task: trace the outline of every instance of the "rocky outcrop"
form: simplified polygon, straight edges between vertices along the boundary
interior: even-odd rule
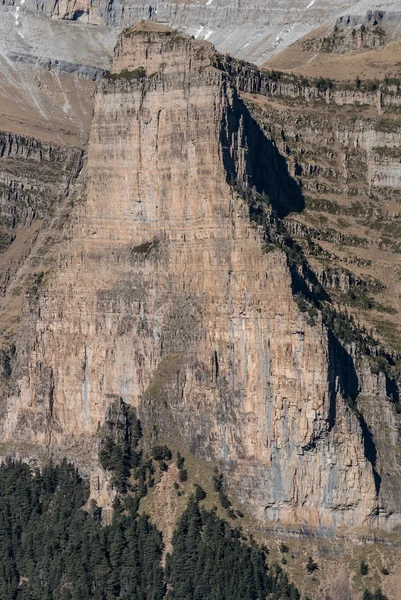
[[[77,175],[81,167],[83,153],[81,149],[54,145],[31,138],[12,134],[0,133],[0,255],[0,295],[5,296],[8,288],[18,270],[30,254],[44,220],[50,218],[61,202],[68,195],[70,185]],[[3,300],[0,306],[3,308]]]
[[[368,82],[360,87],[354,82],[349,82],[345,84],[335,84],[333,80],[323,78],[315,79],[309,79],[302,76],[274,71],[261,70],[251,63],[234,59],[230,55],[217,54],[215,61],[216,66],[229,73],[234,80],[238,89],[242,92],[286,99],[311,104],[323,104],[341,106],[356,106],[360,107],[370,106],[375,108],[379,114],[392,110],[396,112],[401,104],[401,99],[397,85],[397,80],[394,84],[382,82]]]
[[[53,145],[39,141],[33,138],[4,133],[0,133],[0,165],[1,169],[0,190],[0,217],[3,228],[14,229],[18,227],[30,227],[35,219],[41,220],[48,216],[52,205],[58,203],[58,197],[66,195],[71,181],[77,174],[81,166],[83,153],[81,149]],[[35,171],[35,177],[32,177],[32,171]]]
[[[330,31],[326,31],[324,37],[313,37],[313,34],[301,43],[303,51],[309,51],[329,53],[344,53],[352,50],[371,49],[376,49],[384,45],[393,39],[397,39],[401,14],[400,7],[395,3],[390,2],[375,10],[368,10],[365,15],[358,14],[358,4],[354,8],[355,14],[343,14],[339,16]]]
[[[353,358],[323,324],[320,314],[313,323],[294,301],[291,275],[286,254],[277,248],[266,248],[258,227],[250,221],[249,207],[231,184],[234,180],[268,195],[277,211],[302,210],[301,195],[276,147],[252,118],[227,73],[217,68],[213,46],[150,23],[130,28],[120,37],[111,73],[97,91],[88,159],[85,201],[76,207],[53,271],[26,300],[2,412],[1,431],[8,452],[23,452],[24,445],[67,455],[88,472],[98,469],[96,436],[111,403],[120,398],[135,408],[150,439],[169,439],[206,460],[220,461],[232,490],[256,517],[286,523],[306,523],[317,526],[360,526],[377,523],[382,504],[374,441],[366,421],[350,402],[359,392]],[[102,487],[100,479],[93,493],[101,499]]]
[[[316,100],[307,95],[296,99],[290,87],[286,89],[285,76],[281,89],[274,79],[281,81],[282,74],[269,73],[269,87],[257,93],[244,93],[248,107],[263,130],[286,159],[289,172],[299,183],[304,195],[306,208],[299,214],[292,213],[283,223],[284,230],[300,244],[324,290],[345,314],[351,313],[359,325],[381,342],[382,346],[370,345],[368,361],[361,348],[347,347],[355,366],[355,375],[351,400],[365,434],[365,450],[380,477],[380,505],[387,513],[389,521],[397,522],[398,483],[400,476],[398,451],[399,443],[399,334],[400,318],[398,300],[401,291],[398,274],[399,246],[399,211],[396,204],[400,186],[400,130],[398,114],[390,102],[400,103],[400,93],[396,88],[386,95],[389,102],[372,111],[367,102],[350,101],[355,91],[335,88],[321,92],[316,88]],[[234,74],[242,89],[247,89],[247,81],[254,81],[243,74],[249,68],[234,61],[238,69]],[[339,109],[336,100],[342,94],[348,95],[349,106]],[[387,363],[384,357],[387,353],[390,357]]]
[[[9,53],[8,58],[12,61],[17,63],[19,62],[36,67],[42,68],[48,71],[53,71],[60,75],[73,74],[82,79],[88,79],[92,81],[97,81],[104,77],[107,71],[108,70],[102,68],[88,65],[72,63],[65,61],[56,59],[39,57],[28,54]]]

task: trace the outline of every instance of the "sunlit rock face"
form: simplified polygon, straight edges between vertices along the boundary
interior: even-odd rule
[[[362,526],[373,522],[378,508],[378,482],[362,422],[344,400],[352,375],[345,353],[319,319],[312,325],[294,301],[286,255],[277,249],[266,253],[259,230],[250,220],[248,208],[231,185],[233,178],[250,185],[267,186],[286,210],[300,210],[302,199],[274,145],[264,136],[239,97],[227,74],[213,65],[217,64],[213,46],[148,22],[129,29],[119,38],[111,73],[97,88],[86,170],[86,188],[72,209],[55,263],[38,290],[25,299],[13,368],[3,404],[1,426],[7,451],[67,454],[96,478],[94,495],[106,502],[96,461],[97,436],[109,406],[117,397],[137,408],[145,430],[153,437],[180,444],[206,460],[219,460],[237,496],[257,518],[321,526]]]

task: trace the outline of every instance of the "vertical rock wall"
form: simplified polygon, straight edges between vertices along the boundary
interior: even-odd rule
[[[313,327],[293,300],[290,274],[284,252],[264,252],[259,230],[249,222],[249,210],[228,183],[233,170],[238,177],[258,185],[279,183],[294,194],[293,183],[272,148],[255,142],[257,129],[226,75],[213,67],[213,46],[150,24],[133,27],[120,38],[111,75],[98,88],[89,149],[86,197],[73,218],[55,270],[35,299],[27,301],[17,346],[17,357],[1,423],[3,440],[10,446],[16,441],[67,454],[90,471],[96,456],[96,433],[112,400],[118,397],[137,407],[145,430],[187,446],[201,458],[220,460],[236,493],[257,517],[289,523],[359,526],[370,522],[377,508],[377,487],[371,462],[365,454],[364,433],[356,414],[345,404],[341,354],[319,319]],[[267,171],[257,178],[254,164],[264,164]]]

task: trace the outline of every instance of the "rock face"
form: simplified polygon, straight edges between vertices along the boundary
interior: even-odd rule
[[[266,75],[254,76],[247,66],[235,71],[236,62],[231,70],[240,88],[252,92],[243,94],[249,108],[263,130],[286,159],[289,171],[299,182],[305,202],[305,210],[289,215],[284,222],[285,229],[301,246],[320,283],[332,300],[382,343],[382,348],[372,347],[367,361],[356,349],[348,346],[354,365],[354,382],[347,394],[355,403],[367,426],[366,449],[380,477],[380,506],[390,515],[389,522],[397,520],[400,472],[399,359],[399,330],[401,323],[398,301],[401,291],[399,275],[399,224],[400,216],[397,200],[401,183],[400,152],[401,131],[397,106],[401,102],[399,90],[389,82],[384,82],[377,91],[355,90],[355,84],[335,83],[332,89],[320,90],[302,77],[279,75],[276,82]],[[386,352],[391,356],[384,373],[382,369]]]
[[[77,148],[57,147],[31,138],[10,134],[0,134],[0,164],[2,168],[0,178],[0,211],[1,225],[0,230],[2,239],[13,238],[13,233],[17,228],[30,227],[35,220],[42,220],[49,212],[52,204],[57,203],[59,195],[64,195],[69,185],[74,169],[76,174],[79,168],[83,152]],[[40,169],[34,185],[30,177],[31,171],[40,164]],[[9,244],[2,244],[0,248],[0,252],[5,251]]]
[[[56,20],[69,21],[73,26],[96,25],[105,25],[109,27],[127,27],[143,19],[149,19],[162,24],[166,24],[200,38],[211,40],[219,50],[229,52],[235,56],[260,63],[323,23],[334,20],[336,15],[356,3],[339,0],[273,0],[268,3],[258,0],[200,0],[196,2],[192,0],[174,1],[155,0],[147,3],[140,0],[67,0],[44,1],[28,0],[22,6],[19,0],[13,2],[6,0],[6,4],[19,6],[23,21],[26,13],[38,13],[50,18],[52,23]],[[93,27],[87,32],[90,36],[93,32]],[[29,31],[29,23],[25,28]]]
[[[290,272],[285,253],[275,249],[267,253],[258,227],[250,222],[249,208],[230,183],[233,179],[268,194],[284,212],[300,208],[300,193],[276,148],[252,118],[227,73],[219,69],[213,46],[150,23],[133,27],[120,36],[111,73],[98,87],[88,156],[86,193],[82,203],[75,209],[54,269],[25,303],[16,352],[2,408],[1,431],[8,452],[35,448],[68,455],[89,472],[96,460],[96,434],[112,401],[119,398],[137,408],[145,429],[155,438],[175,441],[207,460],[219,460],[238,496],[257,518],[322,526],[361,526],[378,522],[380,482],[375,469],[374,444],[365,422],[345,399],[351,394],[355,372],[350,356],[323,324],[320,315],[313,325],[294,300]]]
[[[50,224],[68,197],[70,189],[82,166],[83,150],[80,148],[39,141],[32,137],[0,132],[0,339],[0,346],[5,353],[7,365],[14,347],[14,337],[18,326],[24,293],[35,292],[39,280],[43,279],[45,273],[48,269],[48,251],[46,247],[56,246],[57,234],[52,228]],[[0,391],[4,382],[0,376]],[[0,374],[5,371],[0,367]]]

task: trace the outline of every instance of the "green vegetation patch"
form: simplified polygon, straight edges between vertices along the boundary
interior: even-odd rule
[[[165,385],[168,385],[172,379],[177,373],[183,363],[183,355],[180,353],[169,353],[159,363],[155,374],[149,386],[144,393],[144,398],[150,398],[161,399],[161,394]]]
[[[267,566],[268,548],[259,545],[217,516],[216,510],[207,510],[199,504],[207,496],[201,485],[195,485],[195,490],[178,522],[164,568],[162,561],[164,547],[162,535],[147,516],[138,512],[138,499],[131,493],[116,496],[113,506],[112,522],[105,524],[102,519],[102,509],[93,501],[89,502],[89,485],[72,465],[64,461],[58,466],[50,464],[40,472],[20,462],[8,461],[0,466],[0,531],[2,543],[0,547],[0,598],[18,600],[161,600],[215,599],[246,600],[300,600],[300,593],[280,566]],[[118,437],[122,432],[114,424],[109,433]],[[164,450],[155,452],[159,456],[169,454]]]
[[[180,519],[173,537],[173,552],[166,557],[166,577],[169,590],[167,597],[172,600],[204,599],[263,600],[267,598],[300,600],[300,594],[294,585],[288,581],[288,577],[280,567],[267,568],[266,562],[267,550],[253,542],[250,544],[245,541],[240,532],[218,517],[214,511],[208,511],[201,507],[193,496]]]
[[[146,77],[146,69],[143,67],[139,67],[139,68],[132,70],[125,69],[117,73],[108,72],[105,77],[109,80],[113,81],[122,79],[125,80],[137,80],[142,79]]]
[[[120,400],[112,404],[109,408],[105,423],[102,428],[99,452],[99,461],[103,468],[112,473],[112,484],[119,493],[126,493],[130,487],[127,481],[133,468],[137,469],[137,478],[139,482],[136,491],[139,491],[138,500],[146,494],[146,481],[149,470],[151,478],[153,474],[151,466],[147,462],[144,469],[144,463],[142,459],[142,451],[138,450],[138,445],[142,435],[142,429],[134,408],[127,405]]]
[[[373,149],[374,153],[380,156],[380,157],[399,160],[401,159],[401,149],[398,147],[379,146],[374,148]]]
[[[154,239],[149,241],[146,241],[142,243],[132,247],[131,251],[133,254],[137,254],[148,255],[151,250],[156,249],[160,246],[160,240],[157,238]]]
[[[375,127],[376,131],[380,131],[388,133],[394,133],[399,131],[400,129],[400,124],[399,119],[382,118],[376,121],[375,122]]]
[[[0,466],[0,529],[2,542],[0,546],[0,598],[12,600],[106,600],[138,598],[160,600],[165,596],[165,589],[161,561],[163,546],[162,536],[150,522],[147,516],[139,516],[131,498],[127,498],[124,504],[116,503],[112,525],[104,526],[101,521],[101,509],[92,502],[88,511],[83,509],[89,498],[89,487],[73,466],[64,462],[59,466],[48,465],[42,472],[32,471],[27,464],[9,462]]]

